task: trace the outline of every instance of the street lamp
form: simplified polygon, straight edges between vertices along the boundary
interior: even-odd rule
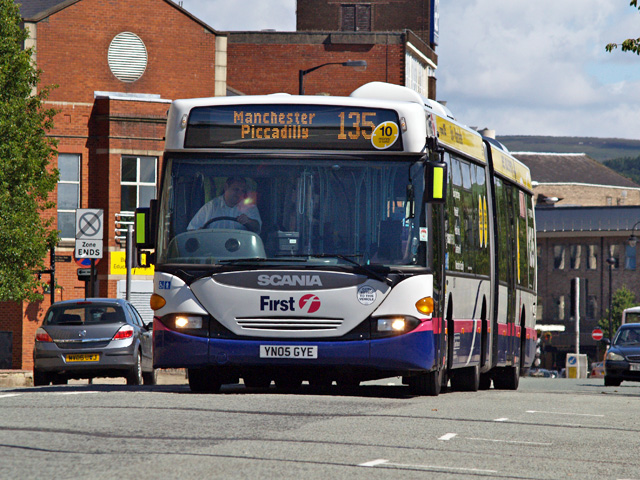
[[[633,225],[632,230],[631,236],[629,238],[627,242],[630,247],[635,247],[637,243],[638,239],[634,234],[635,230],[638,225],[640,225],[640,220]]]
[[[349,67],[364,67],[365,70],[367,66],[367,62],[363,60],[356,60],[358,61],[335,62],[331,62],[322,64],[311,68],[306,70],[299,70],[299,95],[304,95],[304,76],[307,74],[327,65],[339,65]]]
[[[616,261],[615,257],[610,257],[605,260],[609,266],[609,313],[608,317],[609,329],[609,340],[611,341],[613,340],[612,321],[612,271]]]

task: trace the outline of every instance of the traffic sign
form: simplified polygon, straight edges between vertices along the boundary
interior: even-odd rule
[[[602,340],[603,336],[603,331],[599,328],[597,328],[592,331],[592,339],[596,341],[598,341]]]
[[[94,258],[102,258],[103,254],[103,243],[102,239],[94,240],[89,240],[77,239],[75,247],[75,255],[76,259],[87,258],[89,259]]]
[[[90,280],[91,274],[91,268],[78,268],[77,271],[77,276],[79,281],[86,281]]]
[[[102,209],[76,209],[76,239],[95,240],[103,240],[103,215],[104,213]]]

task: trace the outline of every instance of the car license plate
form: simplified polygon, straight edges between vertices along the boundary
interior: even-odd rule
[[[633,371],[640,371],[640,363],[630,363],[630,370]]]
[[[285,346],[279,345],[260,345],[260,358],[281,358],[304,359],[317,359],[318,351],[318,346],[295,346],[289,345]]]
[[[100,354],[67,354],[65,358],[66,358],[66,362],[95,362],[99,361]]]

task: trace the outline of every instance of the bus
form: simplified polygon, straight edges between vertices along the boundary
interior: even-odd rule
[[[349,97],[270,95],[175,100],[168,113],[165,150],[157,199],[134,215],[137,258],[156,266],[151,306],[154,311],[154,367],[186,369],[192,392],[218,392],[222,385],[242,382],[250,388],[298,389],[305,381],[314,387],[354,388],[362,382],[398,376],[414,395],[438,395],[444,387],[467,391],[490,388],[517,389],[521,372],[530,366],[535,356],[536,246],[530,171],[500,144],[457,122],[444,106],[401,86],[375,82],[358,87]],[[223,215],[211,206],[227,206]]]

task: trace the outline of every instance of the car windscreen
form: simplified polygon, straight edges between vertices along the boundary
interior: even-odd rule
[[[45,325],[71,325],[119,323],[125,323],[126,319],[123,309],[118,306],[108,305],[92,304],[90,305],[73,305],[54,307],[50,308],[43,323]]]

